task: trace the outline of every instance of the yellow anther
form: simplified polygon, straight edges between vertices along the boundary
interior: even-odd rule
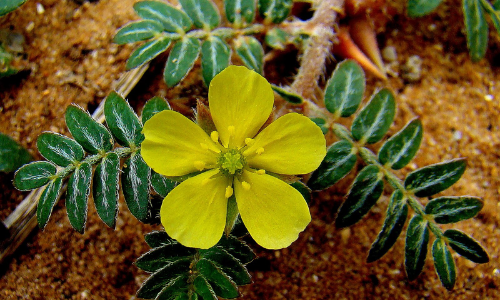
[[[234,135],[235,129],[235,127],[231,125],[232,126],[228,126],[228,131],[230,136]]]
[[[200,143],[200,147],[204,150],[208,150],[208,145],[204,143]]]
[[[257,149],[256,152],[258,155],[262,154],[264,152],[264,148],[262,147],[261,147]]]
[[[227,186],[226,189],[225,193],[225,197],[228,198],[232,196],[233,194],[233,188],[231,186]]]
[[[200,171],[204,170],[206,165],[205,162],[201,161],[195,161],[194,163],[194,167]]]
[[[248,191],[248,189],[249,191],[251,187],[249,183],[245,181],[244,181],[240,184],[242,184],[243,189]]]
[[[257,170],[256,173],[260,175],[263,175],[267,172],[263,169],[259,169],[261,170]]]
[[[210,135],[211,139],[216,143],[218,143],[219,137],[219,135],[217,131],[212,131]]]
[[[254,144],[255,143],[254,139],[248,138],[246,138],[245,141],[244,141],[247,146],[250,146]]]

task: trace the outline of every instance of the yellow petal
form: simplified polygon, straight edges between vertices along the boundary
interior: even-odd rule
[[[234,188],[237,205],[243,222],[251,235],[258,244],[265,248],[272,249],[279,249],[287,247],[298,238],[298,234],[304,230],[311,220],[308,207],[304,199],[300,193],[291,186],[276,178],[266,174],[260,175],[245,170],[240,178],[235,178],[234,184]]]
[[[308,118],[302,115],[295,113],[289,113],[277,119],[256,136],[253,144],[243,151],[244,156],[247,157],[247,162],[250,167],[257,169],[262,169],[275,173],[291,175],[300,174],[305,174],[314,171],[320,164],[326,154],[326,142],[321,129]]]
[[[244,145],[245,138],[252,138],[259,130],[266,121],[272,110],[274,102],[274,95],[271,87],[267,80],[257,73],[241,66],[229,66],[213,78],[210,84],[208,98],[209,96],[209,105],[214,123],[219,133],[222,144],[226,147],[240,147]]]
[[[220,239],[223,233],[226,221],[227,201],[225,194],[227,183],[227,178],[217,174],[219,170],[211,170],[188,179],[173,189],[166,197],[163,201],[160,212],[161,220],[166,232],[173,238],[185,246],[189,247],[207,249],[215,245]]]
[[[196,124],[178,112],[170,111],[163,111],[155,115],[144,124],[143,132],[146,137],[141,146],[141,153],[146,163],[155,171],[166,176],[182,176],[193,172],[200,171],[200,169],[214,167],[217,162],[217,155],[216,151],[220,151],[216,145],[204,131]]]

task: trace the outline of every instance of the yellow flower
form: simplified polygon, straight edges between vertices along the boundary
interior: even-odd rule
[[[144,124],[145,139],[142,144],[142,155],[147,164],[155,171],[168,177],[181,176],[196,172],[202,172],[182,182],[167,195],[161,206],[161,221],[167,233],[185,246],[205,249],[213,246],[221,239],[226,223],[228,200],[234,193],[238,209],[243,222],[256,242],[265,248],[277,249],[289,246],[307,226],[311,219],[308,207],[302,195],[290,185],[268,173],[291,175],[306,174],[316,169],[326,154],[326,143],[320,128],[306,117],[295,113],[285,114],[259,132],[272,112],[274,97],[270,84],[260,75],[244,67],[230,66],[212,79],[209,89],[209,107],[217,130],[208,134],[196,124],[178,112],[164,111],[157,114]]]

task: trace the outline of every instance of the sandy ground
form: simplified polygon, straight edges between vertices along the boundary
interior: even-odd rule
[[[476,218],[451,226],[471,235],[485,247],[490,255],[490,264],[477,265],[455,255],[458,271],[456,287],[450,293],[441,286],[430,260],[426,263],[423,274],[413,282],[407,281],[403,265],[404,239],[400,238],[393,249],[379,261],[368,264],[365,257],[382,224],[388,199],[386,194],[362,221],[348,229],[338,230],[333,224],[335,213],[352,179],[348,177],[331,189],[315,194],[311,205],[312,223],[290,248],[278,251],[269,251],[255,247],[259,258],[249,266],[255,283],[240,289],[243,299],[497,299],[500,286],[500,216],[499,196],[500,190],[500,85],[499,38],[491,32],[490,48],[486,59],[474,64],[469,60],[463,33],[459,0],[446,2],[435,15],[411,21],[402,16],[396,16],[379,38],[382,47],[395,46],[400,66],[412,55],[419,55],[423,62],[421,81],[410,84],[395,76],[384,83],[369,77],[368,84],[370,91],[387,85],[396,95],[398,106],[396,121],[390,131],[394,133],[415,117],[421,118],[424,126],[424,138],[421,149],[412,164],[401,172],[402,176],[412,169],[458,157],[467,157],[468,168],[462,180],[441,195],[471,195],[484,197],[485,207]],[[30,1],[19,10],[0,20],[0,28],[11,28],[24,34],[28,42],[27,53],[32,71],[0,82],[0,131],[13,136],[39,158],[35,145],[37,135],[46,130],[67,133],[63,117],[65,109],[70,103],[76,103],[92,111],[111,89],[113,83],[124,71],[125,61],[132,48],[109,43],[118,27],[135,18],[132,8],[133,0],[103,0],[81,6],[70,0],[41,0],[45,12],[38,14],[36,7],[37,1]],[[147,275],[132,265],[136,258],[149,249],[142,236],[154,228],[134,220],[121,199],[116,231],[109,229],[100,221],[91,202],[85,235],[80,235],[70,227],[62,200],[57,206],[45,230],[35,232],[7,265],[1,266],[0,297],[4,299],[135,299],[134,293]],[[166,96],[176,108],[183,110],[197,98],[206,95],[205,88],[181,86],[168,91],[163,84],[156,85],[163,61],[158,66],[151,69],[128,99],[137,107],[152,94]],[[3,220],[27,194],[14,191],[11,185],[12,175],[0,175],[0,216]],[[200,75],[195,70],[191,75],[194,81],[200,82]]]

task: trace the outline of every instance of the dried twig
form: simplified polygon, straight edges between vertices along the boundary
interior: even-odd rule
[[[0,264],[4,263],[7,257],[13,254],[35,228],[37,226],[36,213],[37,206],[39,199],[43,191],[43,187],[31,192],[16,208],[5,220],[3,223],[7,230],[6,236],[2,238],[0,245]],[[142,77],[145,72],[148,68],[150,64],[145,64],[124,74],[123,74],[117,83],[115,90],[124,97],[128,95]],[[104,100],[100,104],[91,116],[100,123],[104,122]],[[59,197],[64,193],[60,193]]]

